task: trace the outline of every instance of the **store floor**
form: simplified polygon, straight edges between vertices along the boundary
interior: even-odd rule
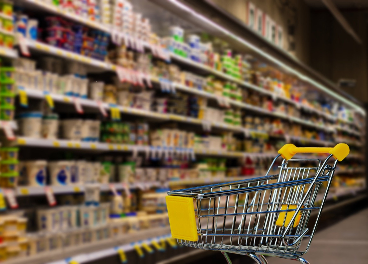
[[[353,215],[352,215],[341,221],[316,233],[309,252],[303,256],[307,260],[312,264],[326,264],[330,263],[339,264],[364,264],[368,263],[368,209],[365,209]],[[268,258],[269,264],[283,264],[300,263],[298,262],[275,258]]]

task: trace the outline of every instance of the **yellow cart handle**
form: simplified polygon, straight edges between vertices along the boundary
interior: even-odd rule
[[[350,150],[348,145],[344,143],[340,143],[335,146],[336,147],[331,148],[325,147],[297,147],[293,144],[285,144],[278,152],[284,159],[288,160],[292,158],[296,153],[328,153],[333,155],[333,157],[339,161],[341,161],[348,155]]]

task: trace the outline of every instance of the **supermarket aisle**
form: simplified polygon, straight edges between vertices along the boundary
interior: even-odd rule
[[[343,264],[351,263],[358,264],[364,264],[368,263],[368,209],[365,209],[356,214],[355,214],[340,222],[317,233],[313,240],[311,248],[304,258],[312,264],[326,263]],[[268,258],[270,264],[284,264],[299,263],[299,262],[273,258]]]

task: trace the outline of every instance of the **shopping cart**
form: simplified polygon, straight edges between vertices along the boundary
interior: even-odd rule
[[[197,187],[179,190],[170,191],[166,198],[172,237],[178,239],[178,244],[200,249],[219,251],[223,253],[228,263],[232,263],[227,253],[247,255],[260,264],[267,264],[265,256],[274,256],[289,259],[297,260],[303,263],[309,263],[301,256],[308,251],[320,217],[336,167],[337,161],[342,161],[349,153],[348,145],[341,143],[332,148],[299,148],[291,144],[287,144],[282,147],[273,161],[265,176],[246,180]],[[325,153],[330,154],[324,161],[314,157],[307,159],[291,159],[297,153]],[[307,226],[311,213],[314,209],[318,212],[317,217],[310,233]],[[318,192],[322,185],[326,186],[321,203],[317,205],[316,200]],[[276,161],[281,155],[283,159],[276,168],[279,174],[269,175],[270,171],[275,168]],[[337,160],[329,162],[331,156]],[[300,250],[302,242],[304,250]]]

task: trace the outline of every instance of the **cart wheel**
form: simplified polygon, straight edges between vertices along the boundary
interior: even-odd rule
[[[303,258],[300,257],[298,260],[302,263],[305,264],[310,264],[308,261]]]
[[[221,252],[224,256],[228,264],[232,264],[231,260],[226,252],[221,251]]]
[[[258,257],[262,262],[262,264],[268,264],[266,257],[262,255],[257,255]]]
[[[254,254],[248,254],[248,256],[252,258],[257,264],[264,264],[262,258],[259,258],[261,257]]]

